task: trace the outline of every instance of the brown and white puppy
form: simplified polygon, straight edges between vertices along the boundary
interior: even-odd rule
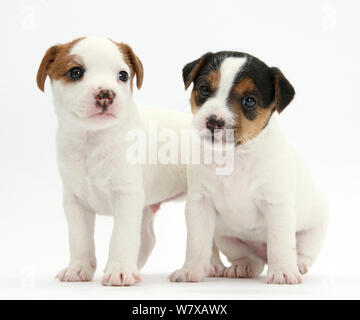
[[[132,97],[133,81],[136,77],[136,86],[140,89],[143,79],[143,67],[140,60],[129,46],[104,38],[86,37],[64,44],[55,45],[48,50],[42,60],[37,75],[38,88],[43,91],[46,78],[50,77],[54,104],[58,120],[57,143],[57,155],[58,165],[63,184],[63,203],[69,230],[70,254],[70,263],[57,276],[60,281],[88,281],[92,279],[96,266],[94,235],[95,214],[114,216],[114,224],[109,253],[109,258],[102,281],[103,285],[131,285],[140,281],[139,268],[143,266],[154,245],[153,218],[152,208],[158,208],[159,204],[187,191],[185,164],[162,164],[146,165],[128,162],[126,152],[133,142],[127,139],[127,133],[133,130],[144,130],[150,120],[156,121],[159,127],[169,127],[176,132],[190,123],[188,115],[162,110],[140,112]],[[177,119],[176,123],[168,119]]]
[[[281,113],[294,97],[295,92],[292,86],[279,69],[269,67],[257,58],[245,53],[225,52],[209,53],[186,65],[183,70],[183,77],[186,88],[194,84],[191,96],[191,107],[194,114],[193,123],[198,130],[206,129],[208,133],[203,136],[203,143],[209,141],[214,145],[225,142],[234,146],[234,171],[228,175],[217,175],[215,164],[188,165],[188,189],[186,211],[188,233],[187,258],[183,268],[169,275],[171,281],[199,281],[205,276],[210,263],[211,247],[214,239],[217,247],[227,256],[232,265],[223,273],[227,277],[256,277],[263,271],[264,265],[268,264],[267,283],[293,284],[302,282],[301,274],[306,273],[318,255],[326,232],[328,213],[327,205],[322,195],[314,185],[304,164],[280,129],[276,113]],[[229,136],[225,131],[232,132],[232,139],[224,141]]]

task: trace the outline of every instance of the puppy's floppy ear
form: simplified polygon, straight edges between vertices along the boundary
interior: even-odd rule
[[[56,45],[51,47],[46,51],[46,52],[40,64],[37,74],[37,85],[40,90],[44,92],[44,86],[47,75],[48,77],[48,72],[51,65],[55,60],[56,57],[61,50],[61,45]]]
[[[293,87],[278,68],[274,67],[271,68],[273,74],[275,90],[274,101],[276,109],[280,114],[293,99],[295,94],[295,91]]]
[[[140,89],[142,85],[143,81],[144,74],[142,62],[140,60],[135,54],[130,46],[126,44],[122,43],[120,43],[120,47],[124,55],[127,62],[134,71],[136,75],[137,84],[137,88]]]
[[[204,64],[206,60],[213,53],[207,53],[198,59],[191,62],[185,65],[182,71],[183,80],[185,85],[185,90],[187,89],[194,80],[198,74]]]

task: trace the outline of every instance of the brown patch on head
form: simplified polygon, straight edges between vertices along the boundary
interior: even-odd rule
[[[69,53],[76,43],[84,38],[79,38],[65,44],[60,44],[53,46],[47,50],[42,60],[37,73],[37,85],[40,90],[44,92],[44,86],[47,75],[51,80],[55,79],[57,80],[61,80],[65,82],[71,82],[66,75],[67,71],[73,67],[79,66],[79,63],[74,55],[70,55]]]
[[[231,92],[229,102],[235,117],[235,122],[233,126],[235,139],[235,143],[245,144],[248,140],[255,138],[263,129],[266,126],[273,111],[272,107],[263,105],[257,94],[258,90],[251,78],[246,77],[237,84],[234,87]],[[247,109],[243,104],[243,99],[248,96],[253,96],[256,100],[256,105],[254,109]]]
[[[218,69],[208,74],[207,80],[209,84],[211,91],[216,91],[218,89],[220,81],[220,70]]]
[[[237,84],[236,84],[232,90],[232,92],[236,94],[241,97],[245,95],[254,91],[255,89],[255,85],[251,78],[246,77]]]
[[[122,43],[118,43],[114,42],[119,48],[124,57],[125,62],[126,62],[129,67],[131,72],[130,79],[130,85],[132,90],[132,81],[135,75],[136,75],[137,84],[137,88],[140,89],[142,85],[144,75],[143,68],[142,64],[139,58],[136,56],[131,47],[126,44]]]

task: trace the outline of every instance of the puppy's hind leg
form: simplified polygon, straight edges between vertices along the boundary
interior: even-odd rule
[[[231,264],[224,272],[223,276],[229,278],[254,278],[260,275],[264,269],[265,263],[264,259],[257,255],[243,242],[240,239],[227,237],[217,237],[215,240],[216,244],[220,250],[227,258]]]
[[[297,245],[297,263],[300,274],[306,274],[318,256],[320,252],[326,232],[327,226],[323,224],[322,226],[318,226],[308,230],[302,231],[297,233],[296,237]]]
[[[314,217],[318,217],[318,220],[314,227],[296,233],[297,260],[297,264],[300,274],[306,274],[318,256],[320,252],[325,236],[327,230],[329,214],[329,211],[326,199],[321,195],[319,199],[318,205],[315,206],[313,214]]]
[[[155,215],[148,205],[147,207],[144,208],[143,213],[141,231],[141,243],[139,253],[138,262],[138,266],[139,270],[142,269],[150,255],[155,245],[155,236],[153,228],[153,224]]]

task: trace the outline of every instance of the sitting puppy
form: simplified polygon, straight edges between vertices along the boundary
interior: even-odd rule
[[[143,266],[154,245],[154,236],[152,226],[153,214],[162,202],[185,193],[187,188],[185,165],[178,164],[160,165],[145,165],[129,163],[125,154],[132,142],[127,139],[127,133],[132,129],[145,129],[149,120],[156,120],[160,128],[167,127],[172,123],[171,129],[177,130],[190,124],[191,120],[187,114],[167,111],[145,111],[140,113],[132,98],[133,78],[136,77],[136,85],[140,89],[143,79],[143,68],[141,62],[128,45],[103,38],[85,37],[66,44],[55,45],[48,50],[43,58],[37,74],[37,83],[40,90],[44,91],[44,85],[47,75],[51,80],[51,84],[55,109],[58,118],[57,147],[58,165],[63,184],[63,203],[69,229],[70,257],[69,265],[56,276],[61,281],[91,281],[96,267],[95,249],[93,237],[94,233],[95,214],[100,214],[114,216],[114,224],[109,253],[109,258],[102,281],[103,285],[131,285],[140,281],[139,269]]]
[[[213,146],[224,141],[218,138],[219,134],[231,129],[234,155],[234,169],[231,175],[216,175],[214,164],[188,165],[188,190],[186,212],[188,235],[186,260],[184,266],[170,275],[170,281],[201,281],[205,276],[209,267],[212,239],[232,264],[224,273],[225,278],[245,278],[256,277],[262,273],[265,263],[268,263],[267,284],[295,284],[303,282],[301,274],[305,274],[318,255],[327,229],[328,211],[326,201],[313,184],[306,168],[280,129],[276,112],[280,113],[293,99],[295,92],[291,84],[277,68],[271,68],[258,59],[248,54],[236,52],[207,53],[197,60],[186,65],[183,70],[183,78],[186,89],[193,82],[193,90],[191,96],[191,107],[194,114],[193,122],[197,130],[207,129]],[[206,134],[201,141],[202,145],[207,143]]]

